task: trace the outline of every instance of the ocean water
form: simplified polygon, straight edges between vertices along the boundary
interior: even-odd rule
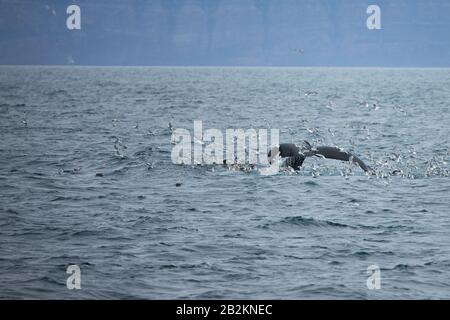
[[[184,298],[369,299],[450,298],[450,167],[450,69],[214,68],[0,67],[0,298],[39,299]],[[204,128],[280,128],[281,142],[300,142],[307,139],[312,145],[335,145],[354,152],[378,173],[368,177],[359,168],[332,160],[308,158],[299,173],[283,172],[267,176],[258,169],[245,171],[209,166],[174,165],[171,160],[171,127],[193,130],[193,120],[202,120]],[[67,266],[77,264],[81,271],[81,290],[66,289]],[[367,268],[372,265],[380,267],[380,290],[369,290]]]

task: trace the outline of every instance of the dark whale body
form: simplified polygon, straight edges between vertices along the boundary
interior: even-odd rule
[[[339,148],[327,146],[321,146],[314,148],[307,142],[305,140],[304,144],[301,148],[295,144],[290,143],[286,143],[280,144],[278,148],[279,156],[282,158],[286,158],[286,164],[295,170],[299,170],[303,163],[306,157],[316,156],[325,158],[338,160],[345,161],[351,161],[357,164],[366,172],[370,172],[373,170],[366,165],[363,161],[356,156],[348,152],[343,151]],[[272,156],[273,148],[268,154],[269,159]]]

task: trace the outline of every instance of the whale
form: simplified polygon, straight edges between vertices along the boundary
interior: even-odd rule
[[[343,150],[337,147],[329,146],[324,146],[312,147],[306,140],[300,146],[292,143],[283,143],[269,150],[268,155],[268,160],[271,165],[275,158],[279,156],[285,161],[285,165],[295,170],[300,170],[301,167],[306,158],[315,156],[327,159],[331,159],[351,162],[356,164],[365,172],[371,173],[374,171],[358,157],[351,153]]]

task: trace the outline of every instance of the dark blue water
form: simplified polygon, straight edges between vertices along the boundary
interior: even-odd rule
[[[450,169],[448,164],[450,148],[450,69],[403,69],[153,68],[0,67],[0,298],[349,298],[358,299],[401,298],[450,298]],[[203,120],[204,128],[281,128],[281,142],[298,142],[305,139],[314,145],[335,145],[354,152],[377,171],[377,176],[367,176],[357,167],[331,160],[308,158],[300,172],[265,176],[257,169],[248,172],[208,166],[184,166],[172,164],[169,122],[175,127],[192,130],[195,119]],[[71,263],[81,267],[81,290],[68,290],[66,269]],[[381,268],[381,290],[369,290],[366,285],[368,266],[374,264]]]

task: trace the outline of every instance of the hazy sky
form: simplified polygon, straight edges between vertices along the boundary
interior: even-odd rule
[[[0,64],[59,64],[102,65],[223,65],[256,66],[433,66],[450,67],[450,0],[219,0],[96,0],[76,1],[54,0],[0,0]],[[67,16],[66,9],[71,4],[77,4],[81,10],[81,30],[69,30],[66,25]],[[381,10],[381,30],[369,30],[366,25],[368,16],[366,12],[368,5],[378,5]]]

